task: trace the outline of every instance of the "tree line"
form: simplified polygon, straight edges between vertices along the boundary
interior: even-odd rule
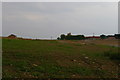
[[[59,35],[61,36],[56,39],[61,40],[79,40],[90,39],[88,38],[83,35],[71,35],[71,33],[66,34],[68,35],[63,34]],[[97,36],[101,39],[106,39],[110,37],[114,37],[116,39],[120,39],[120,34],[109,35],[105,35],[103,34],[99,36]],[[91,38],[96,38],[96,36],[92,36]]]
[[[61,36],[56,39],[60,40],[81,40],[85,39],[85,36],[83,35],[71,35],[71,33],[66,34],[68,35],[63,34],[59,35]]]
[[[103,34],[101,35],[100,36],[101,39],[106,39],[110,37],[114,37],[116,39],[120,39],[120,34],[108,35],[107,36]]]

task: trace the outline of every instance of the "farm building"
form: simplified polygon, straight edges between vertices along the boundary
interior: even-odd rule
[[[7,37],[9,38],[17,38],[17,36],[13,34],[12,34]]]

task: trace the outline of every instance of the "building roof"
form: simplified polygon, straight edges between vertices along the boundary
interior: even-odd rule
[[[16,35],[12,34],[7,37],[18,37]]]

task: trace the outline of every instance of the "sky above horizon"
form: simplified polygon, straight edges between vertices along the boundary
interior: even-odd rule
[[[2,5],[2,36],[7,36],[11,34],[11,33],[15,34],[20,37],[46,39],[50,39],[51,37],[56,38],[62,34],[66,34],[69,32],[73,33],[71,34],[87,35],[91,35],[94,33],[95,35],[106,34],[113,34],[118,33],[118,7],[117,2],[3,2]]]

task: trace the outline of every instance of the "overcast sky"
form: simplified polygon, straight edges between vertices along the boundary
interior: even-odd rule
[[[103,3],[97,2],[98,3],[92,2],[3,2],[2,5],[3,21],[2,19],[3,24],[2,25],[3,31],[2,35],[5,36],[7,36],[12,33],[18,35],[19,37],[34,38],[50,39],[51,37],[56,38],[61,34],[65,34],[69,32],[73,33],[71,34],[76,34],[91,35],[94,33],[96,34],[94,35],[107,34],[113,34],[118,33],[118,9],[117,2],[101,2]]]

